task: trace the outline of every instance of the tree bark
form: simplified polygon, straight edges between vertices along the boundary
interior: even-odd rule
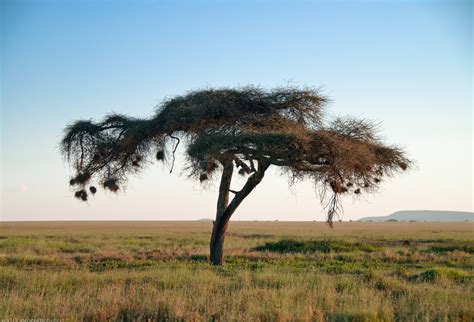
[[[210,245],[210,260],[213,265],[223,265],[223,248],[225,236],[229,221],[232,215],[241,203],[261,181],[267,168],[269,167],[269,164],[260,163],[257,171],[252,174],[248,179],[246,183],[241,190],[235,193],[235,196],[229,204],[229,193],[233,169],[232,161],[229,163],[225,163],[220,185],[217,206],[216,219],[213,223],[213,228]]]
[[[222,221],[222,215],[228,205],[229,199],[229,192],[233,171],[233,165],[232,160],[226,160],[222,162],[224,167],[219,188],[219,193],[216,212],[216,218],[213,222],[213,229],[210,244],[210,259],[212,264],[217,265],[221,265],[223,262],[223,247],[226,229],[227,231],[228,221]]]
[[[224,261],[223,260],[223,254],[224,256],[223,249],[226,229],[227,231],[228,222],[223,223],[219,223],[215,222],[211,239],[210,254],[210,260],[213,265],[222,265]]]

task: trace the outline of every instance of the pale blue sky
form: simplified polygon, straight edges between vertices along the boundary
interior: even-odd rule
[[[186,219],[214,217],[216,189],[202,190],[198,184],[156,165],[130,181],[126,193],[115,196],[100,191],[87,205],[75,200],[67,184],[70,173],[57,149],[64,125],[78,118],[99,118],[111,111],[142,117],[151,115],[155,106],[164,98],[206,86],[239,86],[254,84],[269,88],[285,84],[321,86],[332,101],[327,110],[333,115],[352,115],[381,121],[382,133],[388,142],[402,145],[417,162],[418,169],[385,182],[380,192],[357,201],[346,199],[344,219],[354,219],[368,215],[384,215],[401,209],[437,209],[473,211],[472,16],[473,10],[471,1],[151,1],[3,1],[1,7],[1,220]],[[234,216],[235,220],[324,220],[324,215],[311,183],[301,183],[288,190],[286,179],[272,170]]]

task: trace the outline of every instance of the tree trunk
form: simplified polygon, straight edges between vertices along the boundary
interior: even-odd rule
[[[228,220],[223,220],[222,216],[228,205],[229,199],[229,192],[233,171],[233,160],[226,160],[222,163],[224,167],[220,183],[218,201],[217,200],[216,218],[213,224],[213,229],[210,244],[210,259],[212,264],[217,265],[221,265],[223,262],[223,247],[225,235],[228,224]]]
[[[213,223],[213,228],[210,245],[210,260],[213,265],[223,265],[223,248],[225,235],[229,222],[230,218],[240,204],[245,198],[262,180],[265,172],[269,165],[260,164],[258,170],[249,177],[246,183],[240,191],[235,193],[235,196],[229,205],[229,192],[233,170],[233,164],[231,160],[227,163],[224,163],[224,168],[221,180],[217,205],[216,219]]]
[[[210,260],[213,265],[223,265],[223,249],[226,230],[228,225],[228,220],[225,224],[221,224],[216,221],[214,224],[211,240],[210,251]]]

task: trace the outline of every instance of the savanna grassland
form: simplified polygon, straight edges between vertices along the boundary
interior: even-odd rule
[[[474,314],[474,223],[364,223],[352,222],[336,223],[332,230],[320,222],[232,222],[226,239],[224,267],[215,267],[208,264],[208,250],[211,222],[45,222],[40,223],[2,223],[0,230],[0,319],[44,318],[70,320],[140,319],[173,320],[236,320],[393,321],[473,321]]]

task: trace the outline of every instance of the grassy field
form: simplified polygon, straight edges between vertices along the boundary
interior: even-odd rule
[[[91,319],[224,320],[391,321],[473,321],[474,314],[474,223],[336,223],[333,231],[320,222],[231,222],[226,240],[226,264],[222,268],[208,265],[208,246],[211,222],[51,222],[46,223],[0,223],[0,319]]]

